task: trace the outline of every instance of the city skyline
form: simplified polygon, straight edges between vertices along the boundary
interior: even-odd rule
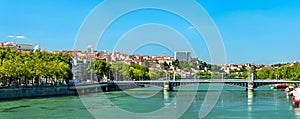
[[[300,43],[299,37],[300,25],[299,9],[300,1],[295,0],[287,1],[280,0],[276,1],[267,0],[265,1],[214,1],[208,1],[198,0],[197,2],[205,9],[217,26],[222,36],[227,57],[226,63],[231,64],[251,63],[264,64],[272,64],[296,61],[300,61],[300,55],[297,51],[299,50],[297,44]],[[19,43],[27,43],[40,46],[49,50],[64,50],[73,49],[73,45],[79,28],[92,9],[102,2],[101,0],[97,1],[71,1],[67,0],[57,1],[48,1],[40,2],[36,0],[17,1],[15,0],[3,0],[0,5],[0,15],[2,19],[0,21],[0,38],[1,42],[6,41],[11,41]],[[124,15],[108,28],[106,35],[101,39],[102,43],[98,44],[96,50],[102,50],[113,51],[113,46],[123,32],[134,26],[144,23],[159,23],[167,25],[186,35],[195,50],[197,57],[201,60],[210,62],[209,53],[205,43],[201,37],[190,24],[178,17],[169,13],[156,10],[141,10]],[[149,54],[157,55],[170,54],[169,49],[156,45],[142,47],[134,53],[141,54]],[[112,31],[116,35],[109,35]]]
[[[108,52],[105,50],[95,50],[93,46],[94,45],[88,45],[86,50],[61,50],[63,51],[55,50],[50,51],[46,50],[42,50],[39,45],[36,45],[35,47],[31,44],[20,44],[12,42],[0,42],[0,48],[2,48],[9,47],[10,49],[20,51],[24,53],[35,52],[39,50],[42,52],[49,52],[55,54],[61,53],[64,54],[69,54],[72,59],[77,60],[83,61],[86,60],[100,59],[104,59],[109,62],[115,62],[113,61],[122,62],[127,62],[131,60],[135,61],[135,57],[139,59],[139,61],[134,63],[139,64],[144,61],[139,58],[145,59],[145,61],[149,60],[158,60],[159,63],[162,63],[166,61],[168,64],[172,64],[173,61],[177,60],[186,62],[197,61],[208,63],[210,62],[208,62],[191,56],[191,52],[187,51],[175,51],[170,55],[166,53],[163,53],[163,55],[139,54],[127,54],[123,52],[117,52],[119,51],[112,52]],[[298,61],[293,61],[289,62],[285,62],[273,64],[261,64],[248,62],[246,63],[234,63],[216,64],[212,64],[210,65],[225,66],[230,66],[234,69],[243,65],[245,66],[252,67],[249,65],[256,65],[254,66],[265,68],[276,67],[280,65],[284,65],[291,66],[295,64],[299,64],[300,62]]]

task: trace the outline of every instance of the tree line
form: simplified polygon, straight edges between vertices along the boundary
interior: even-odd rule
[[[190,62],[188,62],[176,60],[171,64],[169,64],[165,62],[162,64],[162,69],[160,70],[149,70],[149,67],[136,64],[131,64],[129,65],[122,62],[114,62],[110,63],[105,61],[106,60],[94,60],[92,61],[91,61],[86,70],[90,73],[95,73],[97,76],[97,81],[101,82],[105,79],[116,80],[120,81],[133,80],[139,81],[140,80],[150,80],[167,79],[165,78],[173,79],[174,75],[172,72],[169,72],[171,66],[172,66],[176,69],[178,68],[183,70],[186,71],[190,71],[191,73],[191,69],[194,69],[199,70],[201,67],[204,71],[204,67],[213,66],[201,61],[198,65],[196,61]],[[205,78],[210,78],[214,76],[212,73],[208,72],[199,72],[201,73],[197,73],[197,77],[200,78],[207,79]],[[180,79],[181,75],[176,73],[175,78],[176,79]]]
[[[91,61],[86,70],[90,73],[94,73],[97,75],[97,79],[100,83],[104,79],[106,78],[111,80],[126,81],[133,80],[137,81],[146,80],[154,80],[164,78],[167,76],[169,76],[169,73],[164,70],[159,70],[151,71],[149,69],[149,67],[136,64],[131,64],[129,65],[122,62],[114,62],[110,63],[105,61],[106,60],[94,60],[92,61]]]
[[[284,66],[284,65],[279,67],[273,68],[266,68],[256,71],[256,78],[259,79],[279,79],[290,80],[299,81],[300,79],[300,64],[296,64],[292,66]]]
[[[35,85],[52,84],[53,85],[59,82],[61,83],[65,81],[68,82],[69,79],[72,79],[73,76],[72,71],[71,57],[67,54],[60,53],[56,54],[46,52],[42,52],[38,51],[34,52],[26,53],[15,50],[10,50],[9,46],[4,48],[0,49],[0,76],[1,82],[0,82],[2,86],[7,86],[16,85],[14,86],[33,84],[31,85]]]
[[[170,77],[170,79],[173,79],[173,73],[168,72],[169,68],[173,65],[173,67],[183,69],[181,70],[187,71],[191,71],[191,69],[201,70],[205,70],[204,69],[206,66],[208,70],[214,71],[212,72],[199,72],[195,74],[197,78],[204,79],[218,78],[233,79],[248,79],[250,73],[254,73],[254,78],[257,79],[273,79],[296,80],[300,80],[300,64],[298,64],[291,66],[279,65],[275,65],[278,67],[270,68],[265,68],[258,70],[257,67],[253,66],[251,70],[247,70],[244,65],[244,67],[239,71],[235,71],[232,73],[225,73],[225,72],[220,70],[220,69],[221,68],[216,65],[212,65],[208,64],[205,62],[200,62],[196,63],[195,61],[189,62],[187,62],[175,60],[172,64],[163,63],[162,66],[163,70],[159,70],[149,71],[149,68],[145,66],[135,65],[137,64],[130,65],[120,62],[114,62],[111,64],[109,64],[109,68],[107,68],[107,70],[111,75],[110,79],[127,80],[139,80],[160,79]],[[181,78],[182,77],[178,74],[177,73],[176,78],[177,79]]]
[[[263,65],[260,70],[255,67],[254,66],[253,70],[247,70],[236,72],[231,73],[227,73],[225,74],[225,78],[233,79],[236,78],[244,79],[248,79],[249,74],[252,73],[254,74],[254,79],[271,80],[277,79],[280,80],[290,80],[299,81],[300,79],[300,64],[296,64],[292,66],[289,66],[281,64],[275,64],[277,65],[272,65],[272,68],[263,68],[262,69]]]

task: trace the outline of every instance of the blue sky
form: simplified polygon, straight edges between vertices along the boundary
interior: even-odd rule
[[[300,61],[300,5],[299,0],[229,0],[197,0],[198,3],[204,7],[207,12],[211,17],[217,26],[222,36],[225,48],[227,58],[227,63],[249,63],[272,64],[281,62]],[[72,49],[78,31],[81,25],[94,7],[101,3],[101,0],[9,0],[0,0],[0,41],[11,41],[19,43],[28,43],[36,45],[40,45],[48,50],[56,50]],[[179,32],[185,35],[194,49],[198,58],[205,61],[210,61],[208,50],[200,35],[194,30],[189,28],[190,24],[179,17],[170,13],[157,10],[146,9],[129,13],[116,20],[107,30],[104,34],[97,48],[99,50],[105,50],[112,51],[114,45],[123,34],[127,30],[137,25],[148,23],[158,23],[167,25],[175,29]],[[136,54],[141,54],[162,55],[163,53],[171,55],[171,51],[159,45],[151,44],[137,49]]]

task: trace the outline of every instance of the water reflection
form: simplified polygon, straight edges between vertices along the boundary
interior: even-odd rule
[[[300,118],[300,108],[294,108],[294,112],[295,116],[298,116],[296,117]]]
[[[247,100],[248,104],[248,116],[250,117],[252,113],[253,99],[253,92],[248,92],[248,102]]]
[[[287,102],[289,102],[290,98],[291,99],[288,93],[286,93]]]
[[[164,106],[169,106],[169,108],[171,108],[176,109],[177,107],[177,98],[179,97],[175,97],[176,93],[173,92],[163,91],[164,102]]]
[[[163,91],[164,97],[164,104],[165,106],[170,105],[171,100],[170,97],[170,93],[167,91]]]

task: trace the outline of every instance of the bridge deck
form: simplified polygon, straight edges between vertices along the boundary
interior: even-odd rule
[[[114,88],[119,87],[125,87],[129,88],[138,87],[153,86],[166,87],[166,86],[170,88],[171,89],[174,87],[187,85],[196,84],[201,84],[214,83],[230,85],[239,86],[239,87],[248,88],[249,81],[247,80],[183,80],[179,81],[161,80],[152,81],[117,81],[107,82],[95,84],[82,84],[71,86],[68,88],[72,90],[77,89],[86,89],[98,87],[104,88],[107,87],[109,88],[110,87]],[[299,85],[300,83],[300,81],[294,81],[274,80],[256,80],[253,82],[253,88],[255,88],[263,86],[278,84],[295,84]]]

